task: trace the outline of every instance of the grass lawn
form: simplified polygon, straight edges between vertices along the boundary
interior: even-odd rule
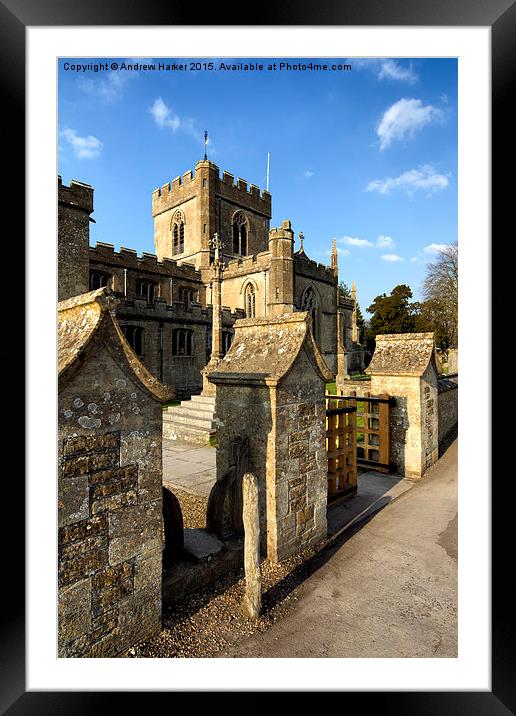
[[[171,401],[162,405],[163,410],[165,410],[170,406],[175,406],[180,405],[181,401],[179,400],[173,400]]]

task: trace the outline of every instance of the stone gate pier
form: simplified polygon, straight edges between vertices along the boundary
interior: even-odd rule
[[[161,628],[162,594],[162,460],[161,445],[162,403],[175,397],[175,392],[152,376],[134,354],[115,319],[107,289],[103,288],[59,303],[58,322],[58,481],[59,523],[58,654],[62,657],[102,657],[115,656],[137,642],[155,635]]]
[[[262,554],[273,561],[281,561],[326,537],[327,479],[327,456],[325,440],[325,384],[334,378],[317,348],[310,326],[311,319],[306,311],[256,319],[244,319],[236,321],[234,339],[228,353],[207,377],[216,386],[217,446],[217,480],[222,479],[231,462],[230,446],[237,438],[247,438],[249,442],[249,469],[258,479],[260,510],[260,530],[262,537]]]

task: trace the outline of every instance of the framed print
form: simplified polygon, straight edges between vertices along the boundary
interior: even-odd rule
[[[504,552],[506,522],[489,510],[509,501],[491,488],[489,402],[484,388],[480,407],[475,392],[495,372],[490,353],[490,211],[498,223],[511,205],[508,186],[494,173],[490,203],[490,174],[507,154],[509,80],[514,67],[515,6],[386,4],[373,2],[335,5],[264,8],[258,24],[224,23],[211,8],[201,18],[153,3],[70,6],[1,0],[5,135],[19,153],[9,170],[9,212],[27,216],[27,487],[10,479],[11,504],[26,505],[27,582],[23,593],[24,542],[6,533],[9,585],[3,630],[2,709],[8,713],[92,710],[113,691],[345,691],[393,713],[510,713],[515,707],[511,676],[514,653],[510,613],[502,604],[504,568],[490,557]],[[162,552],[152,553],[153,540],[161,539],[162,480],[152,456],[165,403],[172,417],[177,402],[196,394],[204,395],[203,416],[212,404],[208,376],[235,407],[234,374],[247,371],[246,395],[257,389],[259,371],[230,358],[253,344],[243,331],[264,331],[257,344],[276,342],[286,318],[271,320],[290,311],[292,325],[304,314],[309,328],[292,350],[293,360],[266,384],[278,406],[286,376],[327,386],[338,371],[338,350],[328,345],[328,315],[342,315],[364,378],[353,271],[365,277],[358,289],[363,309],[386,295],[385,275],[398,289],[411,269],[421,282],[428,260],[456,240],[446,227],[458,225],[461,374],[466,382],[459,397],[459,503],[458,536],[458,640],[436,643],[436,653],[328,652],[307,649],[248,651],[228,648],[227,654],[136,649],[134,641],[113,638],[122,623],[129,635],[161,619],[162,582],[149,586]],[[79,361],[66,367],[70,405],[56,402],[56,232],[60,221],[75,222],[78,206],[82,223],[59,258],[60,310]],[[224,413],[221,403],[212,415],[221,425],[217,477],[256,470],[256,444],[234,441],[229,428],[237,407]],[[57,414],[78,417],[83,429],[59,438],[63,450],[59,464],[73,490],[67,517],[57,512],[56,452]],[[86,572],[77,568],[77,529],[101,529],[98,545],[88,551]],[[381,208],[393,229],[382,229],[368,215],[369,207],[389,196],[404,197],[395,209]],[[66,612],[71,626],[58,647],[56,599],[75,590]],[[311,281],[290,291],[286,270],[289,250]],[[121,387],[120,395],[90,379],[87,356]],[[303,535],[301,507],[289,533],[278,506],[276,534]],[[70,323],[91,320],[91,311],[99,313],[87,340],[71,334]],[[91,613],[77,617],[80,589],[93,590]],[[267,551],[280,562],[292,555],[267,533]],[[372,462],[387,470],[393,459],[359,452],[364,471]],[[344,286],[328,310],[324,291],[337,276]],[[265,435],[276,425],[274,416],[255,414],[252,418]],[[276,217],[269,205],[277,176],[283,192]],[[250,184],[234,175],[239,155],[251,169]],[[146,519],[133,534],[127,527],[142,504]],[[87,352],[96,334],[108,350],[95,357]],[[403,232],[425,236],[411,251],[402,239]],[[111,325],[111,294],[125,305]],[[105,417],[111,422],[107,435],[89,434]],[[85,243],[87,255],[83,277],[74,271]],[[439,550],[456,550],[448,533],[439,537]],[[340,207],[333,183],[349,182]],[[115,644],[95,649],[80,630],[85,622],[95,644]],[[290,207],[304,218],[305,227],[287,218]],[[165,483],[169,519],[177,507]],[[125,572],[115,590],[109,582],[117,568]],[[212,509],[210,534],[223,534]],[[311,70],[327,62],[342,74]],[[415,138],[425,135],[425,153],[415,151]],[[378,174],[367,168],[366,153],[374,155]],[[287,444],[284,470],[296,455]],[[232,328],[235,319],[243,319],[240,337]],[[309,515],[317,533],[317,504]],[[60,295],[65,280],[79,283]],[[105,616],[116,612],[116,630]],[[153,244],[134,237],[154,234]],[[450,140],[432,138],[440,128]],[[423,619],[416,608],[406,619]],[[81,304],[76,296],[97,294]],[[343,79],[349,65],[354,82]],[[411,596],[420,605],[417,583]],[[225,278],[218,279],[219,255]],[[109,488],[98,481],[109,473]]]

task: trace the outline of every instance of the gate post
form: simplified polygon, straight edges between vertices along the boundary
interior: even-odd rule
[[[390,334],[377,336],[375,353],[366,372],[371,375],[371,391],[375,394],[386,392],[395,398],[395,406],[391,411],[390,460],[399,474],[414,479],[419,479],[424,473],[438,458],[438,405],[437,368],[435,360],[434,333],[422,333],[420,334]]]
[[[327,457],[325,441],[325,386],[333,377],[320,353],[309,328],[309,317],[305,311],[256,319],[242,319],[235,323],[235,336],[228,353],[207,378],[216,385],[217,455],[217,480],[221,479],[229,468],[231,444],[238,436],[249,439],[249,471],[257,476],[259,489],[262,549],[272,561],[279,562],[326,537],[327,477]]]

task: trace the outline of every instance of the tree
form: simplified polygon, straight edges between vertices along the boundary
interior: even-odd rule
[[[350,299],[352,298],[352,294],[351,291],[347,285],[344,281],[340,281],[339,284],[339,288],[343,297]]]
[[[457,347],[458,339],[458,245],[456,242],[440,250],[435,260],[427,265],[426,274],[423,284],[423,295],[425,300],[420,307],[418,322],[422,329],[435,331],[436,343],[442,350]]]
[[[377,296],[366,311],[372,315],[366,330],[366,344],[370,347],[371,341],[374,345],[374,339],[378,334],[397,333],[407,333],[414,332],[416,327],[415,306],[408,301],[412,298],[412,292],[409,286],[402,284],[396,286],[389,295],[384,294]]]

